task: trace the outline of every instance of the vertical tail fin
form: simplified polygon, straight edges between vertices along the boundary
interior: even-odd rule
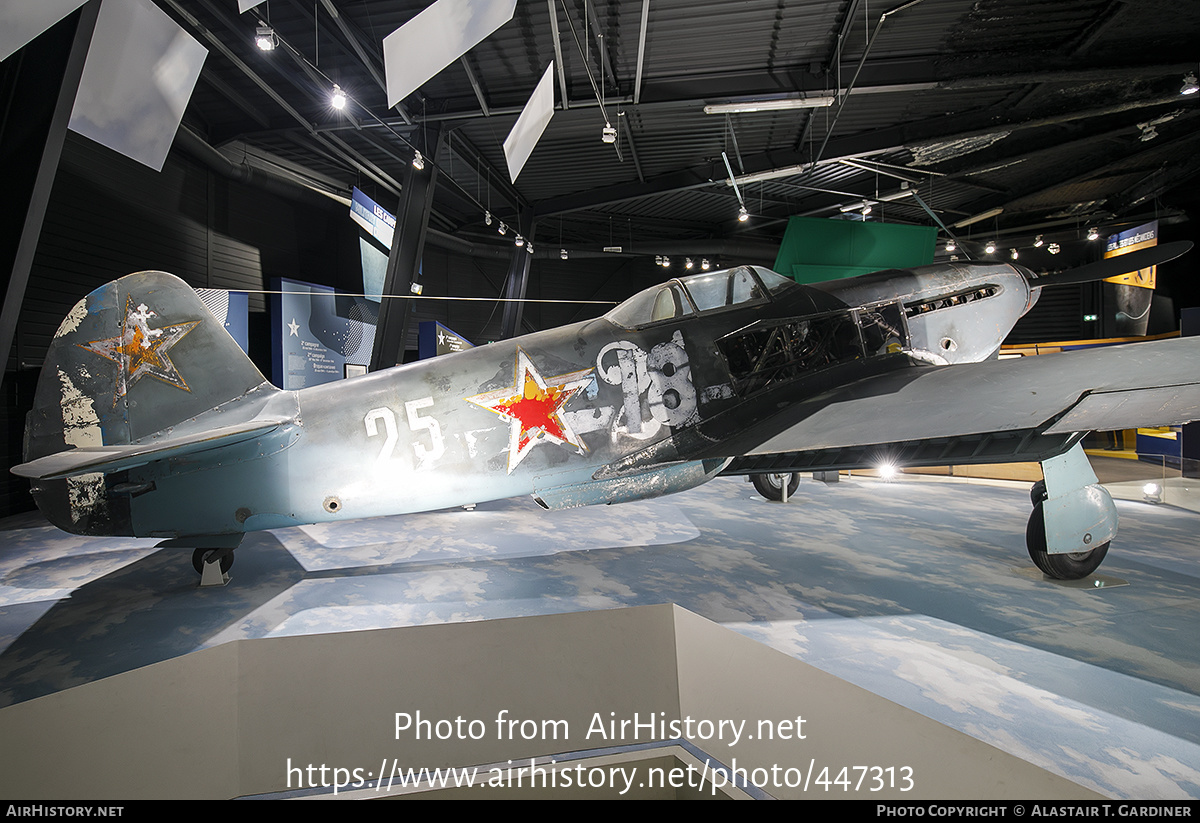
[[[173,426],[256,389],[272,388],[192,289],[176,277],[162,272],[135,273],[99,288],[78,303],[59,326],[46,358],[26,425],[24,459],[28,461],[74,448],[129,444]],[[33,490],[39,506],[57,526],[84,533],[120,533],[121,514],[110,510],[105,475],[88,474],[63,480],[39,482]]]

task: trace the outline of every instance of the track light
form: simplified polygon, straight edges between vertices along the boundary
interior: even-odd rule
[[[994,242],[989,241],[985,247],[985,254],[992,254],[996,251],[996,247]]]
[[[568,251],[564,248],[560,248],[560,258],[563,260],[568,260]]]
[[[518,233],[515,238],[515,245],[518,247],[522,247],[525,245],[525,241],[522,235]]]
[[[1033,244],[1034,248],[1039,248],[1044,245],[1043,236],[1041,235],[1037,235]]]
[[[341,110],[345,107],[347,100],[346,96],[339,86],[335,84],[331,96],[331,105],[336,109]]]
[[[611,124],[606,121],[606,123],[602,130],[602,141],[607,144],[615,143],[616,139],[616,129]]]
[[[419,150],[414,150],[414,154],[412,164],[415,169],[419,171],[424,169],[425,164],[423,156]]]
[[[835,101],[834,96],[812,96],[814,97],[772,99],[705,105],[703,111],[707,114],[722,114],[747,113],[769,111],[778,111],[807,108],[819,108],[831,106]]]
[[[274,50],[277,44],[277,37],[273,29],[269,26],[259,26],[256,30],[255,45],[264,52]]]
[[[738,218],[739,222],[746,222],[749,218],[749,214],[745,206],[741,206],[739,209]]]
[[[1099,239],[1100,234],[1098,228],[1094,227],[1088,228],[1087,239],[1093,241]]]
[[[1189,95],[1197,93],[1200,89],[1200,84],[1197,79],[1195,73],[1189,72],[1184,78],[1180,91],[1180,95]]]

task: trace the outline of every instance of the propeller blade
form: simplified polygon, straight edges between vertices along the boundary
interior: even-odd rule
[[[1105,259],[1073,269],[1035,278],[1030,284],[1037,287],[1073,284],[1101,280],[1161,264],[1177,258],[1191,249],[1194,244],[1190,241],[1177,241]]]

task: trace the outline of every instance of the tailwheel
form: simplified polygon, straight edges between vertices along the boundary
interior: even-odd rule
[[[1105,542],[1085,552],[1058,554],[1048,554],[1045,524],[1042,504],[1039,500],[1035,505],[1027,524],[1026,537],[1027,549],[1034,564],[1046,575],[1055,579],[1070,580],[1082,579],[1096,570],[1105,558],[1110,542]]]
[[[234,553],[232,549],[210,548],[201,548],[194,551],[192,557],[192,564],[197,573],[203,575],[206,562],[219,560],[219,569],[222,574],[227,573],[234,563]]]
[[[758,493],[768,500],[777,501],[782,501],[785,487],[788,498],[794,494],[799,485],[799,473],[770,473],[768,474],[755,474],[751,476],[751,480]]]

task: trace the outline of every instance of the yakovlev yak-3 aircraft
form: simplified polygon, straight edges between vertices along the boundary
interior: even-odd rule
[[[1099,566],[1118,527],[1115,507],[1089,466],[1080,442],[1086,431],[1183,423],[1200,418],[1200,338],[1173,339],[1001,361],[993,359],[1004,337],[1048,285],[1096,279],[1147,267],[1183,254],[1192,244],[1176,242],[1042,278],[1019,265],[951,263],[886,271],[806,287],[759,266],[693,274],[641,291],[597,319],[298,391],[282,391],[268,383],[189,287],[165,272],[136,273],[97,289],[74,307],[55,334],[27,423],[25,461],[12,471],[33,479],[34,499],[53,524],[73,533],[168,538],[164,544],[193,549],[196,569],[220,577],[245,532],[318,522],[418,512],[528,494],[548,509],[649,498],[693,488],[719,475],[754,475],[759,492],[778,498],[801,471],[1039,460],[1046,480],[1035,485],[1027,538],[1030,556],[1045,575],[1082,578]]]

